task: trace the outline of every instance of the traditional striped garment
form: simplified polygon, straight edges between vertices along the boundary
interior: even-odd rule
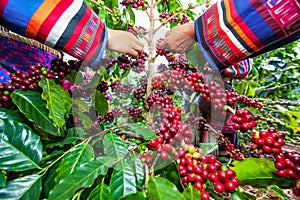
[[[300,7],[299,0],[222,0],[212,6],[201,16],[195,22],[195,29],[197,38],[201,51],[211,66],[216,69],[224,69],[229,66],[232,66],[243,60],[277,48],[300,38]]]
[[[61,50],[81,60],[89,61],[90,65],[96,65],[102,57],[106,45],[107,37],[107,30],[104,24],[94,12],[81,0],[8,0],[1,0],[0,5],[0,24],[12,31],[24,36],[34,39],[55,49]]]

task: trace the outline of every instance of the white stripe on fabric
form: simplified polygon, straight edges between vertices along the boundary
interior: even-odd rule
[[[240,49],[244,54],[249,55],[250,55],[250,51],[249,53],[245,48],[236,38],[233,34],[226,26],[224,23],[223,14],[222,5],[221,7],[221,2],[220,0],[217,4],[218,8],[218,12],[219,18],[220,26],[227,35],[238,49]]]
[[[51,30],[46,40],[45,44],[51,47],[54,47],[58,41],[59,39],[66,29],[69,23],[72,19],[79,11],[83,3],[83,0],[74,0],[73,2],[65,11],[60,17],[55,24]]]

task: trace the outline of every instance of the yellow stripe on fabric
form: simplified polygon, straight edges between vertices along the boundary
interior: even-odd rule
[[[235,21],[232,19],[230,9],[229,3],[228,1],[230,0],[224,0],[224,4],[226,9],[226,18],[229,24],[231,24],[231,25],[236,31],[244,41],[244,42],[251,47],[254,51],[258,51],[259,49],[247,36]]]
[[[61,0],[45,0],[44,2],[38,9],[34,14],[30,20],[27,26],[25,35],[26,37],[35,38],[40,28],[43,23],[48,17],[50,14],[60,1]]]

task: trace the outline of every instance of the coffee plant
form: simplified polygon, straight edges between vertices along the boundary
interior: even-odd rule
[[[28,71],[15,71],[10,74],[11,82],[0,84],[0,199],[99,199],[103,200],[134,199],[176,200],[207,199],[298,199],[300,194],[300,160],[299,149],[296,145],[299,141],[299,66],[298,41],[254,59],[254,65],[251,74],[244,80],[228,80],[199,60],[197,44],[193,46],[185,55],[175,55],[182,58],[176,61],[167,62],[168,52],[158,48],[157,44],[164,36],[156,36],[162,28],[169,28],[192,21],[201,13],[196,13],[195,8],[203,10],[210,5],[209,1],[199,0],[184,7],[179,0],[122,0],[100,1],[86,0],[87,4],[93,9],[109,28],[127,30],[134,34],[144,42],[148,48],[138,58],[107,51],[97,69],[91,68],[84,61],[56,59],[51,61],[50,68],[37,64],[29,67]],[[136,26],[135,19],[142,11],[149,20],[148,27]],[[249,185],[260,192],[254,193],[248,190]]]

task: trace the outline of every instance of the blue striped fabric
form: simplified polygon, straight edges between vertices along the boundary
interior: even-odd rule
[[[4,10],[3,17],[3,26],[4,26],[12,31],[17,33],[21,35],[25,35],[27,25],[32,16],[43,2],[43,0],[9,0]],[[21,8],[19,9],[14,9],[16,8]]]

